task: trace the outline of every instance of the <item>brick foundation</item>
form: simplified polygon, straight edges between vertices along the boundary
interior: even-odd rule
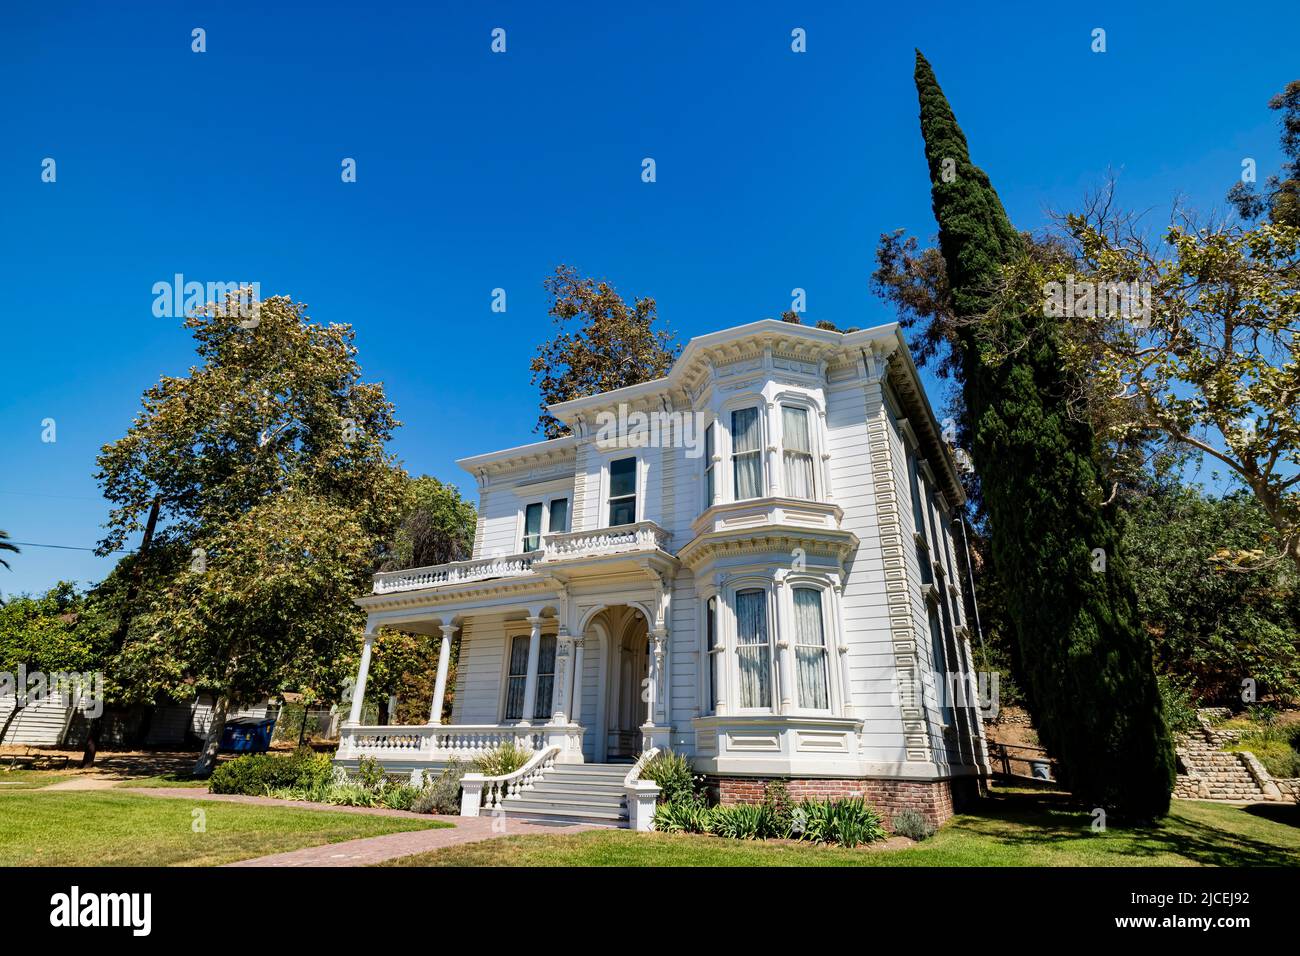
[[[932,781],[886,779],[785,778],[721,776],[709,776],[707,782],[721,804],[761,803],[767,783],[772,779],[783,779],[793,800],[826,800],[859,795],[880,812],[884,824],[889,827],[895,813],[907,809],[916,810],[937,827],[973,799],[978,790],[978,779],[972,778]]]

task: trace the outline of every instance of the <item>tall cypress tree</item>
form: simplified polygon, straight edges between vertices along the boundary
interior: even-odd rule
[[[1153,671],[1150,644],[1141,629],[1132,582],[1119,555],[1119,535],[1114,516],[1104,504],[1091,426],[1068,413],[1069,384],[1060,353],[1060,338],[1039,301],[993,307],[1002,266],[1025,254],[1024,241],[1011,224],[986,174],[971,163],[967,143],[927,60],[917,51],[915,75],[935,215],[955,311],[961,322],[957,344],[972,449],[991,530],[994,558],[1009,584],[1009,611],[1014,622],[1031,710],[1042,742],[1059,763],[1062,779],[1077,797],[1125,819],[1150,819],[1167,813],[1174,774],[1173,754]]]

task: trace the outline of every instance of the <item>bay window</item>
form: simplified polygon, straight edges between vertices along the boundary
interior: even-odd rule
[[[706,605],[705,623],[706,641],[706,653],[708,664],[708,694],[706,711],[713,714],[716,710],[718,697],[718,678],[719,652],[717,622],[717,596],[708,598]]]
[[[731,417],[731,429],[734,501],[759,497],[762,493],[762,457],[761,422],[758,407],[733,410]]]
[[[772,685],[771,651],[767,618],[767,592],[759,588],[738,591],[735,596],[735,607],[737,622],[737,651],[740,679],[740,708],[770,708]]]
[[[782,405],[782,433],[783,437],[786,495],[793,498],[814,499],[814,467],[808,409],[798,406]]]
[[[609,526],[613,527],[636,523],[636,481],[637,461],[635,457],[611,461],[609,467],[610,490],[609,501]]]
[[[705,493],[704,508],[711,507],[716,501],[716,464],[714,460],[715,448],[715,426],[711,424],[706,427],[704,434],[704,463]]]
[[[822,601],[822,593],[819,589],[801,587],[793,589],[794,619],[794,638],[797,697],[799,707],[825,711],[830,708],[829,697],[827,650],[825,638]]]

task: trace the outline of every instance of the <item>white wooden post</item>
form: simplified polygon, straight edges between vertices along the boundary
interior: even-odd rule
[[[530,640],[527,667],[522,719],[520,723],[524,725],[531,725],[536,705],[537,684],[542,618],[538,616],[531,616],[527,619],[531,627]]]
[[[366,686],[371,659],[373,643],[377,635],[372,632],[367,632],[364,636],[363,646],[360,659],[357,679],[354,685],[350,714],[348,722],[349,726],[357,726],[360,722]]]
[[[475,817],[479,815],[482,797],[484,774],[470,772],[463,775],[461,783],[462,790],[460,816]]]
[[[456,629],[455,625],[441,625],[442,634],[439,655],[434,694],[428,724],[433,725],[438,725],[442,723],[442,718],[449,667],[451,639]]]

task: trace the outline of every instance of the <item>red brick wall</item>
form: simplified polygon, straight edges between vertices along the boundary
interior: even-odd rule
[[[894,814],[905,809],[917,810],[937,827],[953,815],[955,804],[961,806],[973,781],[919,781],[883,779],[779,778],[784,780],[792,799],[832,799],[859,795],[880,812],[886,827],[890,825]],[[758,803],[762,801],[765,787],[771,778],[755,777],[710,777],[707,784],[716,789],[718,800],[721,804]]]

